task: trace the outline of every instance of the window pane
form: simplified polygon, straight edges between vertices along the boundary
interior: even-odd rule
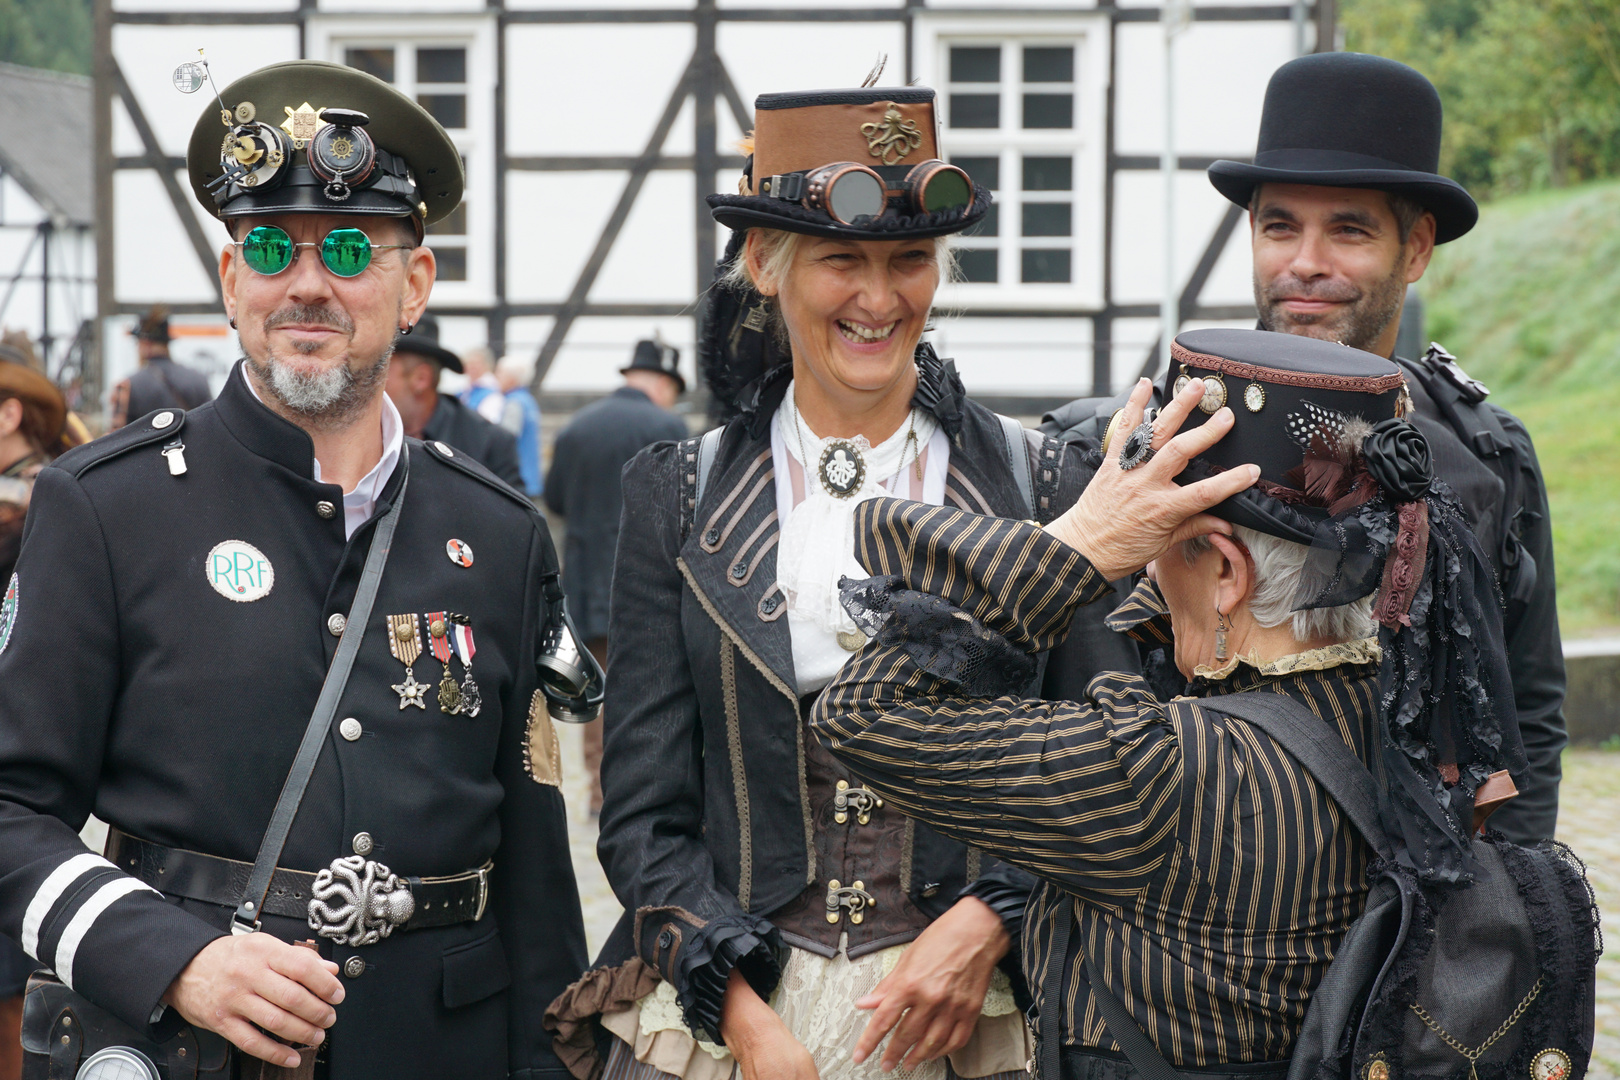
[[[1000,157],[956,157],[951,159],[952,163],[962,169],[978,184],[992,190],[1000,190]]]
[[[1023,117],[1022,126],[1026,129],[1069,129],[1073,127],[1073,94],[1024,94],[1023,99]]]
[[[975,283],[994,283],[998,281],[997,250],[993,249],[960,249],[956,251],[957,261],[965,281]]]
[[[430,93],[418,95],[417,101],[446,129],[466,128],[466,94],[448,94]]]
[[[1071,203],[1025,203],[1022,207],[1022,236],[1071,236]]]
[[[429,235],[440,236],[462,236],[466,234],[466,204],[463,202],[444,218],[437,222],[428,226],[426,231]]]
[[[380,48],[345,48],[345,63],[391,84],[395,78],[395,51],[391,46]]]
[[[954,128],[998,128],[1000,120],[1000,94],[956,94],[950,95],[950,126]]]
[[[417,61],[416,82],[421,83],[464,83],[466,79],[466,50],[462,48],[418,48],[416,53]]]
[[[467,262],[466,249],[462,247],[433,247],[437,268],[436,281],[467,281]]]
[[[978,236],[993,237],[999,235],[999,204],[992,204],[986,215],[976,224],[962,232],[963,236],[971,237]]]
[[[1052,249],[1030,250],[1022,250],[1022,281],[1026,283],[1070,283],[1070,253],[1068,249]]]
[[[1072,189],[1072,157],[1024,157],[1023,162],[1023,189],[1027,191],[1066,191]]]
[[[996,46],[983,47],[953,47],[950,51],[950,82],[999,82],[1001,78],[1001,48]]]
[[[1074,73],[1074,51],[1072,47],[1026,47],[1023,51],[1023,82],[1072,82]]]

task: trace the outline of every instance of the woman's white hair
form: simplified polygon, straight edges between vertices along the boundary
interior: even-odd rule
[[[1340,643],[1373,636],[1377,630],[1371,613],[1377,592],[1343,606],[1297,611],[1293,609],[1309,550],[1305,545],[1275,537],[1243,526],[1233,525],[1234,535],[1248,550],[1254,563],[1254,582],[1248,601],[1249,609],[1258,625],[1267,628],[1276,627],[1292,617],[1292,632],[1295,639],[1302,642],[1326,638]],[[1198,537],[1183,543],[1183,556],[1190,565],[1214,544],[1206,537]]]

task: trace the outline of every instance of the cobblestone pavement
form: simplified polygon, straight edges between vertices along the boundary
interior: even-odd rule
[[[1597,997],[1597,1040],[1589,1076],[1595,1080],[1620,1080],[1620,829],[1620,752],[1575,749],[1565,754],[1559,836],[1586,861],[1603,915],[1603,928],[1609,950],[1600,962]],[[584,776],[581,733],[577,727],[558,725],[564,760],[564,793],[569,809],[573,859],[584,905],[587,939],[593,960],[622,911],[600,868],[595,852],[596,824],[588,812],[588,792]]]

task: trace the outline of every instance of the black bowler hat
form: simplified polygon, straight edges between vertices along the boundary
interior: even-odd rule
[[[395,343],[395,353],[411,353],[436,362],[445,368],[458,373],[464,373],[463,361],[454,353],[439,344],[439,325],[435,316],[425,312],[409,334],[398,336]]]
[[[136,325],[129,333],[138,340],[159,344],[168,344],[172,339],[169,318],[169,309],[165,304],[153,305],[146,315],[142,316]]]
[[[1410,197],[1435,215],[1438,244],[1463,236],[1478,220],[1478,205],[1461,185],[1437,173],[1441,140],[1442,105],[1435,87],[1419,72],[1393,60],[1359,53],[1322,53],[1300,57],[1279,67],[1267,85],[1254,164],[1223,160],[1212,163],[1207,172],[1213,185],[1232,202],[1248,208],[1254,189],[1264,182],[1384,190]]]
[[[231,83],[220,94],[228,113],[214,100],[196,122],[187,150],[187,169],[195,197],[216,218],[300,212],[408,217],[419,230],[451,213],[461,201],[465,179],[459,152],[443,127],[414,100],[372,75],[338,64],[308,59],[267,65]]]
[[[676,382],[679,393],[684,393],[687,384],[679,369],[679,350],[658,340],[640,340],[635,345],[630,365],[619,370],[621,374],[634,370],[648,370],[667,376]]]
[[[993,201],[989,191],[975,184],[964,171],[941,160],[937,136],[936,93],[930,88],[864,88],[765,94],[756,98],[752,149],[736,194],[710,194],[707,199],[715,219],[735,230],[763,227],[838,239],[891,240],[927,238],[961,231],[983,218]]]

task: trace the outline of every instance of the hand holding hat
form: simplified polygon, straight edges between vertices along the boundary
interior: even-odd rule
[[[1224,407],[1203,424],[1182,433],[1181,426],[1205,395],[1202,380],[1191,380],[1158,415],[1151,425],[1151,454],[1135,468],[1120,468],[1120,458],[1128,440],[1114,438],[1102,465],[1076,504],[1046,527],[1049,532],[1082,553],[1105,578],[1112,581],[1140,570],[1176,543],[1210,533],[1230,534],[1230,524],[1203,512],[1252,486],[1261,474],[1258,465],[1243,465],[1183,487],[1175,481],[1190,461],[1216,444],[1234,424],[1231,410]],[[1123,413],[1122,431],[1141,427],[1153,384],[1143,378],[1133,391]]]

